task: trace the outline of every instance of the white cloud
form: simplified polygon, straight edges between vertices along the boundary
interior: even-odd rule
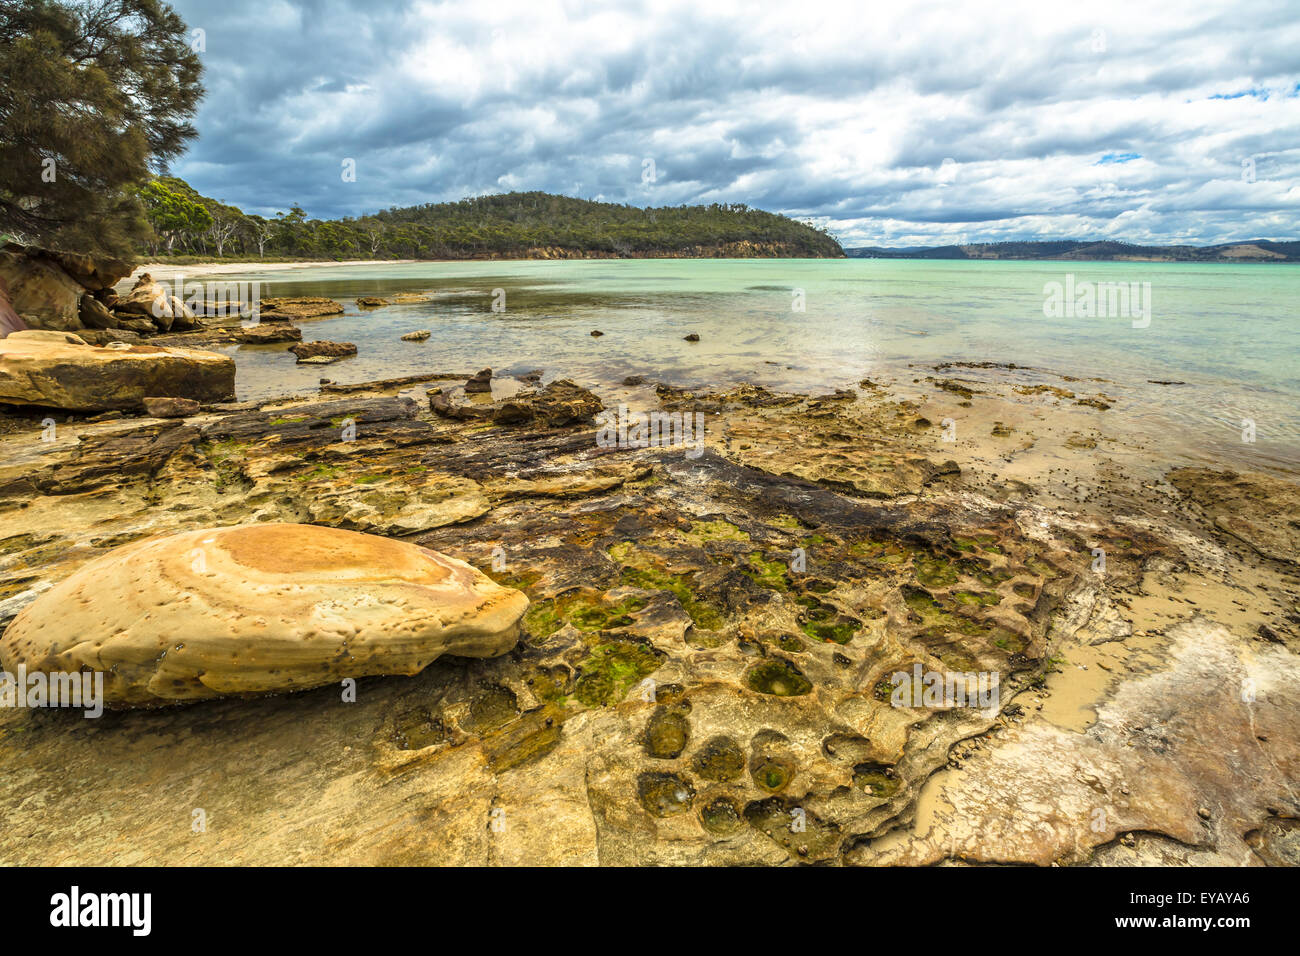
[[[205,193],[263,212],[299,201],[314,216],[344,215],[506,189],[540,189],[644,205],[728,200],[827,221],[847,244],[910,244],[1045,237],[1204,242],[1300,236],[1300,78],[1295,67],[1300,25],[1286,1],[1143,4],[1106,0],[1063,10],[1036,2],[919,4],[680,2],[468,2],[389,4],[353,0],[176,0],[182,17],[208,31],[207,100],[197,122],[202,138],[174,169]],[[358,182],[342,184],[336,170],[342,156],[357,158]],[[650,188],[642,181],[642,159],[653,158],[658,175]],[[1243,181],[1242,160],[1254,159],[1254,182]]]

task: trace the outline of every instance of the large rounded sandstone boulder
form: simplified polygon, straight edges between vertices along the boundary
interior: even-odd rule
[[[415,674],[443,654],[492,658],[516,645],[520,620],[530,604],[523,592],[500,586],[467,564],[423,548],[377,536],[312,525],[266,523],[185,532],[124,545],[84,566],[20,612],[0,639],[0,661],[11,674],[22,664],[29,672],[104,671],[104,701],[110,706],[154,706],[232,695],[257,695],[303,690],[363,676]]]

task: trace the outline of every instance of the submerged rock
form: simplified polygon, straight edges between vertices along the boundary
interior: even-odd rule
[[[351,356],[357,354],[357,346],[352,343],[344,343],[321,340],[297,344],[288,349],[296,356],[299,363],[322,359],[331,361],[340,358]]]
[[[363,308],[378,308],[388,306],[390,303],[385,299],[381,297],[358,297],[355,301],[358,307]]]
[[[104,702],[121,706],[152,706],[231,695],[253,695],[302,690],[353,677],[417,673],[443,654],[471,657],[496,657],[515,645],[528,600],[522,592],[498,585],[465,563],[427,549],[379,537],[312,525],[259,524],[184,532],[125,545],[84,566],[21,611],[0,640],[0,656],[9,670],[25,664],[28,672],[105,672]]]
[[[419,330],[408,333],[401,336],[401,340],[406,341],[411,341],[422,342],[428,339],[431,335],[431,330]]]
[[[341,303],[325,297],[300,296],[302,297],[283,297],[265,298],[261,300],[259,317],[261,321],[289,321],[294,319],[311,318],[341,314],[345,311]]]
[[[0,340],[0,402],[17,405],[31,405],[80,411],[139,408],[146,396],[191,398],[201,402],[222,402],[234,398],[235,365],[230,357],[206,351],[123,344],[110,348],[87,345],[74,335],[75,341],[51,341],[47,336],[69,336],[65,333],[22,331]]]

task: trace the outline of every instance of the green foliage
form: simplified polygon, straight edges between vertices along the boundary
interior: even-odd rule
[[[195,131],[188,121],[202,96],[200,60],[190,47],[187,27],[171,8],[158,0],[8,0],[0,6],[0,231],[45,245],[115,255],[128,255],[150,234],[137,191],[147,183],[150,173],[180,154]]]
[[[454,202],[390,209],[370,216],[332,220],[310,219],[297,204],[269,221],[199,195],[179,179],[158,181],[204,206],[214,218],[210,226],[177,234],[185,251],[206,253],[224,216],[233,225],[225,241],[233,255],[274,258],[367,259],[440,259],[585,256],[708,255],[838,257],[844,252],[828,233],[786,217],[736,204],[647,208],[596,202],[535,192],[488,196]],[[169,243],[166,252],[179,252]]]
[[[150,181],[140,192],[150,222],[156,234],[165,238],[167,243],[167,251],[171,251],[177,239],[196,237],[213,226],[214,218],[205,205],[182,180],[171,178]]]

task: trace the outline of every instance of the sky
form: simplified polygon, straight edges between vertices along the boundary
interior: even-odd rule
[[[204,60],[207,94],[194,122],[201,135],[171,170],[204,194],[266,216],[299,204],[313,217],[331,218],[494,193],[535,190],[641,206],[741,202],[824,225],[847,246],[906,246],[1030,239],[1109,239],[1159,244],[1300,238],[1300,0],[1017,2],[732,2],[728,0],[387,2],[383,0],[173,0]]]

